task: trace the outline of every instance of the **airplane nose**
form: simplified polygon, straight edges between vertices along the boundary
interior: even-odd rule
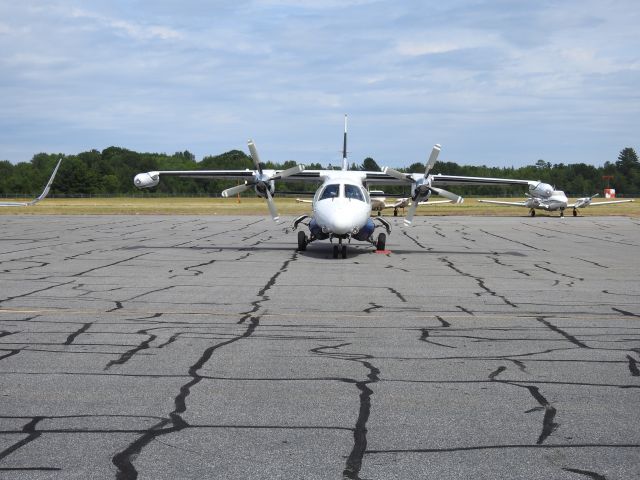
[[[350,233],[353,227],[351,223],[348,218],[338,217],[333,219],[331,227],[332,232],[339,235],[344,234]]]

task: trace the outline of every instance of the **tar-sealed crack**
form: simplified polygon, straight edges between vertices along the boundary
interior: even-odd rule
[[[77,337],[79,335],[87,331],[92,325],[92,323],[84,323],[82,327],[68,336],[67,339],[64,344],[67,345],[71,345]]]
[[[343,475],[343,479],[360,480],[359,473],[362,466],[362,460],[366,450],[367,444],[367,422],[369,418],[371,410],[371,397],[374,393],[368,386],[368,385],[379,381],[380,370],[368,361],[374,357],[369,355],[339,351],[342,347],[350,345],[350,342],[332,346],[323,346],[312,349],[311,352],[321,355],[340,360],[355,362],[359,363],[365,367],[368,371],[367,378],[369,380],[363,381],[354,380],[350,383],[354,383],[360,392],[360,404],[358,416],[353,434],[354,436],[354,445],[347,459]]]
[[[488,232],[484,230],[480,229],[480,231],[488,235],[498,238],[530,248],[534,250],[546,252],[547,250],[530,245],[526,243],[507,238],[507,237],[502,236],[492,233]]]
[[[640,371],[638,367],[638,362],[634,358],[627,354],[626,359],[627,357],[629,364],[628,363],[629,372],[630,370],[632,376],[640,376]]]
[[[582,475],[583,475],[594,480],[607,480],[605,476],[592,471],[582,469],[570,468],[563,468],[563,470],[568,472],[575,473]]]
[[[518,308],[518,306],[512,302],[508,300],[505,296],[499,294],[487,286],[484,279],[465,272],[456,267],[452,261],[445,257],[440,257],[439,260],[446,264],[450,268],[461,275],[473,279],[478,285],[478,286],[491,295],[502,300],[505,304],[510,306],[514,308]]]
[[[251,311],[246,313],[240,323],[248,322],[244,332],[230,339],[211,346],[204,350],[199,359],[188,370],[190,381],[182,385],[174,399],[174,409],[167,418],[160,421],[131,443],[123,450],[114,455],[112,462],[118,469],[116,476],[117,480],[132,480],[137,479],[138,473],[133,464],[135,457],[140,454],[147,445],[157,437],[182,430],[191,426],[181,417],[187,411],[187,400],[192,390],[196,386],[205,378],[199,372],[210,360],[214,353],[219,349],[251,336],[259,325],[260,316],[255,314],[261,309],[261,304],[270,298],[265,294],[275,283],[278,276],[285,272],[290,262],[297,258],[297,252],[294,252],[292,258],[284,262],[281,268],[271,277],[263,288],[258,292],[259,300],[251,303],[255,306]],[[147,333],[150,338],[134,349],[127,352],[133,354],[143,348],[148,348],[148,344],[156,337]],[[127,361],[130,356],[126,359],[124,355],[119,360]],[[124,363],[116,361],[110,363],[107,367],[114,363]],[[141,329],[140,333],[147,332]]]
[[[420,341],[431,344],[443,347],[450,348],[456,348],[456,347],[437,342],[434,341],[430,339],[430,333],[428,328],[422,328],[421,331]]]
[[[41,434],[41,432],[35,430],[36,424],[45,418],[41,416],[36,416],[31,419],[28,423],[23,426],[22,432],[28,434],[28,436],[1,451],[0,454],[0,461],[6,457],[23,446],[37,439]]]
[[[530,385],[523,385],[519,383],[511,381],[501,380],[496,377],[507,369],[505,366],[501,366],[493,372],[489,374],[489,379],[492,381],[527,389],[534,399],[539,403],[541,407],[529,410],[525,413],[533,412],[543,408],[544,413],[542,430],[538,437],[536,444],[540,445],[558,428],[559,424],[555,423],[554,420],[557,412],[554,406],[543,396],[538,387]]]
[[[573,344],[581,348],[587,348],[585,349],[591,348],[585,344],[577,339],[577,338],[573,336],[546,320],[542,317],[537,317],[536,320],[545,325],[554,332],[558,333],[564,337],[568,340]]]
[[[403,235],[404,235],[411,240],[418,246],[423,249],[430,250],[430,248],[422,244],[415,238],[408,234],[406,230],[402,230]]]

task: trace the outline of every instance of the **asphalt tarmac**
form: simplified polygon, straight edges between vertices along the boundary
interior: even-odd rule
[[[0,216],[0,479],[571,479],[640,479],[640,220],[621,217],[419,217],[409,230],[397,218],[384,255],[361,243],[349,245],[348,259],[333,259],[329,242],[313,242],[305,252],[296,252],[296,234],[287,231],[291,218],[278,225],[263,217],[105,216]]]

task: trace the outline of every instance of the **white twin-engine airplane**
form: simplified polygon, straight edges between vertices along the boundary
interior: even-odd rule
[[[389,235],[391,231],[390,223],[380,218],[371,218],[372,202],[367,187],[371,185],[411,185],[412,202],[404,223],[410,226],[419,203],[427,201],[432,194],[438,194],[456,203],[461,203],[463,198],[439,187],[445,185],[494,185],[498,184],[515,185],[528,185],[527,181],[521,180],[435,175],[429,173],[436,161],[441,145],[434,146],[423,174],[405,174],[386,166],[382,171],[359,171],[349,170],[346,155],[346,116],[345,126],[342,170],[306,170],[303,164],[281,171],[263,169],[254,142],[249,140],[248,145],[256,170],[151,171],[134,176],[134,184],[140,188],[149,188],[158,185],[161,176],[167,175],[190,178],[231,179],[245,180],[244,184],[230,188],[222,192],[222,197],[230,197],[253,188],[258,196],[266,200],[273,220],[277,222],[279,218],[273,200],[276,180],[287,179],[294,181],[321,182],[312,201],[313,214],[298,216],[293,223],[294,231],[301,223],[309,228],[309,236],[303,231],[298,231],[298,250],[304,251],[309,243],[318,240],[337,239],[338,244],[333,246],[333,258],[346,258],[347,252],[346,244],[352,240],[367,242],[376,246],[377,250],[385,250],[386,234],[381,232],[374,238],[374,229],[383,227]]]
[[[49,180],[40,196],[28,202],[0,202],[0,207],[30,206],[34,205],[44,199],[48,194],[62,160],[62,158],[60,158]]]
[[[556,190],[550,185],[545,183],[529,181],[529,191],[528,198],[523,202],[512,202],[488,200],[479,200],[479,202],[503,205],[526,207],[530,209],[529,213],[531,217],[535,216],[535,209],[550,211],[560,210],[560,217],[564,217],[564,210],[567,208],[572,208],[574,217],[578,215],[578,209],[587,207],[590,205],[603,205],[632,202],[634,200],[621,200],[598,202],[592,202],[593,198],[600,194],[595,194],[589,197],[583,197],[578,199],[573,203],[569,203],[568,199],[564,192],[560,190]]]

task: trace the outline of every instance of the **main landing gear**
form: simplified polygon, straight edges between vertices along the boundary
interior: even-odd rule
[[[380,251],[385,250],[386,242],[386,234],[384,233],[380,233],[377,240],[376,245],[376,250]]]
[[[578,214],[577,209],[573,209],[573,215],[574,217],[578,216]]]
[[[304,231],[299,231],[298,234],[298,250],[301,251],[305,251],[308,243],[308,239]]]
[[[531,217],[535,217],[536,213],[534,209],[532,208],[529,213]]]

